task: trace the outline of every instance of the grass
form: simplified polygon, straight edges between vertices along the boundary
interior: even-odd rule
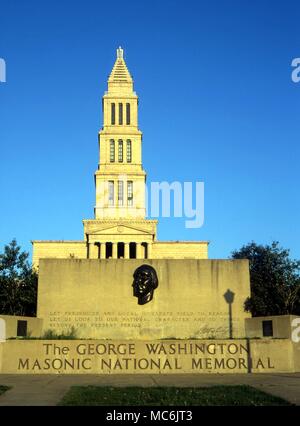
[[[72,340],[77,339],[76,333],[76,329],[73,327],[71,327],[71,329],[64,333],[59,334],[52,330],[49,330],[45,331],[45,332],[41,338],[41,339],[46,340]]]
[[[59,334],[54,331],[50,329],[45,331],[44,334],[40,337],[31,337],[30,335],[22,337],[15,337],[8,339],[11,340],[61,340],[74,340],[78,339],[77,335],[76,334],[76,329],[72,326],[69,330],[63,333]]]
[[[186,388],[170,387],[153,387],[149,388],[139,387],[116,387],[82,386],[73,386],[62,399],[58,405],[67,406],[169,406],[267,406],[290,405],[290,403],[278,397],[263,392],[249,386],[241,385],[237,386],[218,386],[197,388],[193,387]]]
[[[11,388],[7,386],[0,385],[0,395],[1,395],[5,392]]]

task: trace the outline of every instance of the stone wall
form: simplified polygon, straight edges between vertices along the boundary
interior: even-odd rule
[[[276,316],[255,317],[246,319],[245,324],[246,332],[246,336],[252,338],[258,338],[267,337],[263,332],[263,323],[271,322],[271,328],[273,332],[269,337],[278,338],[286,338],[291,339],[292,331],[293,328],[292,325],[293,320],[297,318],[297,316],[291,315],[280,315]],[[270,331],[267,328],[266,332]]]
[[[176,374],[189,373],[193,374],[212,373],[228,374],[233,373],[289,373],[299,371],[299,352],[293,351],[293,343],[287,339],[265,340],[254,340],[238,339],[236,340],[177,340],[153,341],[77,340],[54,341],[44,340],[8,341],[0,344],[0,373],[11,374],[143,374]]]
[[[27,336],[34,337],[40,337],[42,332],[42,321],[40,318],[21,316],[4,315],[0,314],[0,319],[3,319],[5,321],[6,335],[6,339],[17,337],[18,321],[26,321],[27,325]]]
[[[67,331],[74,327],[79,338],[140,339],[181,338],[216,338],[245,337],[244,319],[250,316],[244,312],[244,301],[250,295],[249,266],[247,260],[96,260],[68,260],[42,259],[40,263],[38,301],[38,317],[43,318],[44,331],[51,329],[59,333]],[[146,304],[139,306],[137,298],[133,294],[133,272],[142,264],[152,265],[156,270],[159,282],[158,288],[154,292],[153,300]],[[233,304],[228,304],[227,298],[228,292],[234,294]]]
[[[208,242],[160,242],[158,241],[153,243],[152,248],[152,258],[155,259],[208,259]]]
[[[38,267],[40,259],[51,258],[65,259],[72,258],[87,259],[87,245],[85,241],[44,241],[33,241],[33,253],[32,262],[34,267]]]

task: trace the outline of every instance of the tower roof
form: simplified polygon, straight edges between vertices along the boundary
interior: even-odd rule
[[[117,57],[114,65],[108,80],[108,83],[128,83],[132,84],[133,82],[132,78],[129,72],[123,57],[124,53],[123,49],[120,46],[117,50]]]

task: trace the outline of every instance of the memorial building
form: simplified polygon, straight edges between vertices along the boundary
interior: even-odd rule
[[[72,326],[79,338],[129,339],[194,338],[245,337],[245,319],[249,317],[243,306],[245,299],[250,295],[249,266],[247,260],[208,260],[208,241],[191,242],[161,242],[157,240],[157,220],[146,219],[145,173],[142,163],[142,134],[138,126],[138,98],[133,89],[133,80],[126,66],[122,48],[118,48],[116,61],[108,79],[108,88],[103,97],[103,126],[99,133],[100,158],[98,168],[95,174],[96,200],[93,219],[83,220],[84,230],[84,241],[33,241],[33,262],[39,273],[37,316],[43,320],[43,332],[53,330],[57,333],[66,333]]]
[[[95,173],[96,199],[94,211],[94,219],[83,220],[84,232],[84,241],[33,241],[33,264],[38,267],[39,259],[45,258],[106,259],[206,259],[208,255],[208,241],[185,241],[179,242],[167,241],[163,242],[157,240],[157,220],[150,220],[145,218],[145,190],[146,174],[142,164],[142,134],[138,126],[138,97],[133,87],[133,80],[124,60],[123,49],[118,48],[116,60],[108,80],[108,88],[103,97],[103,126],[99,133],[100,156],[98,169]]]
[[[118,48],[116,61],[108,80],[108,88],[103,97],[103,127],[99,133],[100,156],[98,169],[95,174],[96,196],[94,219],[84,220],[84,239],[80,241],[33,241],[33,263],[38,269],[37,318],[0,316],[0,373],[13,374],[43,374],[180,373],[249,373],[300,372],[299,346],[292,337],[295,318],[286,316],[252,318],[244,309],[245,300],[250,296],[249,263],[247,259],[208,259],[208,242],[161,242],[157,240],[157,221],[146,219],[145,174],[142,164],[142,134],[138,127],[138,98],[133,89],[133,81],[124,60],[123,50]],[[56,335],[57,341],[49,341],[49,332],[52,337]],[[8,340],[15,337],[27,337],[23,340]]]
[[[98,168],[95,174],[96,200],[93,219],[83,220],[84,230],[84,241],[33,241],[33,263],[39,270],[37,317],[43,320],[42,332],[49,330],[66,334],[72,327],[79,338],[108,339],[157,339],[174,337],[181,338],[221,338],[245,336],[245,320],[250,315],[244,311],[244,301],[250,295],[249,266],[247,260],[208,260],[208,242],[157,242],[157,220],[146,219],[145,196],[145,185],[146,175],[142,163],[142,134],[138,127],[138,98],[133,89],[133,81],[125,62],[122,49],[118,47],[116,60],[108,80],[108,88],[103,97],[103,126],[99,133],[100,158]]]

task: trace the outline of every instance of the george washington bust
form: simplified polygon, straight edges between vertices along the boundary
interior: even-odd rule
[[[153,295],[154,291],[158,286],[158,278],[155,269],[149,265],[143,264],[135,270],[134,275],[133,273],[134,280],[132,285],[133,289],[133,295],[138,298],[138,304],[143,305],[149,302],[153,299]]]

